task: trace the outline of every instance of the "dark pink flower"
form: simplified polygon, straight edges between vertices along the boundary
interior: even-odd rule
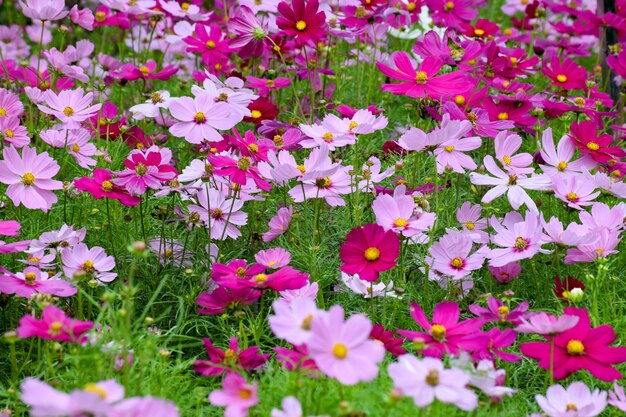
[[[399,238],[393,230],[384,231],[384,228],[376,224],[368,224],[353,229],[346,237],[346,242],[340,247],[340,255],[343,265],[339,268],[344,272],[350,274],[358,274],[360,279],[372,282],[378,280],[379,273],[390,269],[396,266],[396,260],[399,254]]]
[[[253,370],[257,369],[263,365],[269,358],[270,354],[259,354],[259,346],[254,346],[241,350],[238,344],[238,339],[233,337],[230,341],[228,349],[222,350],[213,345],[209,338],[203,338],[203,343],[209,360],[195,360],[193,366],[194,370],[204,376],[216,376],[228,371]]]
[[[43,309],[41,320],[27,314],[21,318],[17,329],[17,333],[20,338],[36,337],[59,341],[75,342],[82,343],[88,339],[85,333],[93,327],[93,323],[89,321],[83,321],[75,320],[65,315],[64,311],[55,306],[50,305]]]

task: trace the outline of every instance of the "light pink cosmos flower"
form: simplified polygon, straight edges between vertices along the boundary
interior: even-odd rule
[[[504,386],[507,372],[503,369],[496,369],[494,362],[488,359],[480,360],[477,364],[468,353],[463,352],[458,357],[452,358],[450,362],[453,367],[462,369],[470,375],[470,380],[469,385],[473,387],[477,388],[487,395],[492,401],[496,402],[505,396],[510,396],[516,393],[516,390]]]
[[[58,230],[49,231],[41,234],[38,239],[32,240],[29,248],[27,252],[30,254],[38,253],[49,248],[55,255],[57,251],[61,252],[83,241],[86,235],[86,227],[76,230],[72,227],[65,224]]]
[[[495,163],[494,159],[491,155],[487,155],[484,159],[484,164],[487,170],[492,176],[473,172],[469,174],[472,184],[495,186],[485,194],[481,201],[484,203],[490,203],[499,196],[506,194],[513,209],[517,210],[524,204],[533,212],[538,213],[538,209],[535,203],[526,192],[525,189],[538,190],[548,190],[550,187],[550,181],[547,176],[535,175],[529,177],[506,173]]]
[[[79,10],[78,5],[74,5],[70,11],[70,17],[72,22],[89,31],[93,30],[94,20],[95,22],[95,17],[92,11],[88,8],[80,9]]]
[[[381,281],[375,284],[371,282],[360,279],[358,274],[351,275],[341,271],[341,279],[349,290],[356,294],[362,295],[366,299],[377,297],[387,297],[398,298],[393,289],[393,281],[391,281],[387,284]]]
[[[300,124],[300,129],[306,137],[299,144],[304,148],[314,148],[323,144],[327,145],[329,150],[333,151],[337,148],[352,145],[356,142],[356,137],[349,130],[348,126],[336,115],[329,114],[318,124],[308,125]]]
[[[224,415],[227,417],[244,417],[248,414],[248,410],[253,406],[259,402],[258,393],[258,384],[255,380],[252,384],[248,383],[244,377],[237,373],[233,372],[227,374],[222,383],[222,389],[212,391],[209,396],[209,401],[213,406],[226,407]]]
[[[622,229],[626,226],[624,220],[626,217],[626,206],[623,204],[619,204],[613,207],[609,207],[607,204],[601,203],[594,203],[591,208],[591,212],[585,211],[579,211],[579,218],[582,224],[592,232],[601,231],[599,230],[607,229],[612,231]]]
[[[24,107],[19,98],[16,94],[4,88],[0,88],[0,118],[18,118],[24,112]]]
[[[570,315],[563,315],[559,317],[543,312],[539,312],[535,313],[530,313],[525,316],[520,318],[520,323],[515,330],[521,333],[532,333],[549,336],[553,336],[570,329],[577,325],[579,318],[578,316]]]
[[[440,359],[428,357],[420,359],[410,354],[406,354],[399,357],[398,362],[393,363],[388,366],[388,372],[396,388],[405,396],[411,397],[416,405],[422,408],[432,404],[435,399],[445,403],[450,403],[466,411],[473,410],[477,405],[477,395],[466,387],[470,381],[470,376],[465,372],[457,368],[445,369],[443,363]]]
[[[84,243],[80,243],[66,250],[61,253],[61,258],[63,265],[63,272],[66,277],[79,279],[84,277],[98,281],[100,284],[113,281],[117,277],[117,273],[109,272],[115,268],[115,261],[113,257],[107,255],[103,248],[97,246],[89,248]]]
[[[608,403],[613,406],[617,408],[621,411],[626,412],[626,395],[624,391],[624,388],[617,384],[617,382],[614,382],[614,390],[608,392],[609,398]]]
[[[30,137],[28,136],[28,132],[25,126],[20,125],[20,120],[17,118],[0,117],[0,133],[5,143],[20,148],[29,144],[30,142]]]
[[[294,156],[288,150],[282,150],[277,153],[273,149],[267,152],[267,161],[260,161],[258,164],[258,169],[262,176],[282,186],[291,180],[300,176],[306,171],[306,166],[298,164]]]
[[[0,275],[0,293],[11,294],[15,294],[21,297],[28,298],[34,294],[38,293],[55,295],[61,297],[68,297],[73,295],[78,291],[71,284],[59,278],[61,274],[52,275],[29,265],[23,272],[7,275]]]
[[[472,248],[473,242],[464,232],[460,232],[454,229],[447,229],[447,233],[443,236],[429,248],[429,252],[432,257],[431,267],[440,273],[448,276],[456,280],[464,278],[473,271],[481,268],[484,261],[484,256],[477,252],[470,255]]]
[[[138,417],[142,416],[159,417],[179,417],[179,413],[177,408],[174,403],[158,398],[148,396],[146,397],[132,397],[116,403],[110,416],[113,417]],[[120,361],[124,364],[124,358]]]
[[[30,415],[34,417],[68,416],[75,417],[83,415],[96,415],[101,416],[108,415],[121,416],[113,413],[112,404],[119,402],[124,396],[124,388],[113,379],[88,384],[82,389],[75,390],[68,394],[57,390],[42,381],[29,377],[24,380],[21,385],[21,400],[30,407]]]
[[[462,174],[465,173],[465,169],[472,171],[476,169],[477,165],[472,158],[464,153],[477,149],[481,146],[481,139],[478,137],[471,137],[467,138],[452,138],[440,143],[434,151],[436,157],[437,169],[438,174],[443,174],[444,171],[449,170]],[[469,130],[471,130],[471,124],[469,124]]]
[[[156,91],[150,94],[149,98],[146,102],[132,106],[129,110],[132,114],[134,120],[142,120],[145,118],[155,118],[159,116],[161,111],[169,108],[170,103],[175,99],[170,97],[170,93],[164,89],[159,91]]]
[[[193,21],[205,21],[210,18],[212,12],[203,13],[198,5],[194,4],[187,3],[183,3],[186,7],[182,7],[178,1],[173,0],[167,1],[160,2],[160,6],[167,12],[172,15],[177,17],[188,18]]]
[[[277,409],[273,408],[270,415],[272,417],[302,417],[304,416],[301,405],[297,398],[289,396],[282,399],[282,410]]]
[[[596,389],[592,392],[583,382],[575,381],[568,386],[567,389],[560,385],[554,385],[549,387],[546,393],[546,396],[536,395],[535,399],[544,412],[550,417],[594,417],[600,414],[607,407],[607,392]]]
[[[353,385],[361,381],[369,382],[376,378],[379,370],[378,365],[384,358],[385,350],[382,344],[369,338],[372,327],[370,320],[363,315],[359,314],[352,315],[348,320],[344,321],[344,309],[339,305],[333,305],[328,312],[318,314],[311,322],[311,336],[307,344],[309,354],[321,371],[345,385]]]
[[[223,138],[216,129],[226,130],[233,128],[241,119],[231,111],[230,106],[223,102],[216,102],[209,94],[199,94],[194,98],[186,97],[182,97],[172,101],[169,106],[170,113],[178,121],[169,128],[170,133],[177,137],[181,137],[190,143],[194,144],[198,144],[206,140],[214,142],[220,142]]]
[[[293,214],[293,206],[280,208],[275,216],[271,218],[268,224],[270,229],[263,234],[262,238],[264,242],[268,242],[273,240],[279,236],[285,233],[289,227]]]
[[[371,156],[363,165],[360,175],[355,176],[359,179],[358,186],[359,191],[369,193],[375,190],[375,185],[381,182],[385,179],[393,175],[395,171],[395,166],[389,166],[386,170],[382,171],[382,165],[380,160],[374,156]]]
[[[587,154],[576,160],[571,160],[574,158],[576,147],[568,135],[563,136],[560,140],[555,150],[555,147],[551,128],[546,128],[542,135],[542,147],[540,150],[540,154],[545,163],[540,165],[544,173],[552,176],[575,172],[580,172],[593,169],[597,165],[591,156]]]
[[[282,299],[275,300],[272,305],[275,315],[270,315],[268,319],[271,331],[279,338],[285,340],[294,345],[299,345],[307,343],[311,336],[311,321],[320,313],[314,301],[307,298],[301,298],[288,302]]]
[[[288,290],[280,291],[280,295],[281,299],[286,301],[290,303],[296,300],[304,298],[311,300],[315,300],[317,296],[319,289],[319,284],[316,282],[307,282],[304,286],[299,289],[295,290]]]
[[[26,2],[19,0],[22,11],[26,17],[43,22],[63,19],[69,12],[65,10],[65,0],[26,0]]]
[[[75,90],[65,90],[61,91],[57,94],[51,90],[46,90],[42,97],[45,103],[38,105],[39,110],[46,114],[52,115],[56,117],[63,123],[65,128],[76,128],[80,127],[80,123],[94,116],[102,106],[100,103],[91,105],[94,96],[92,92],[85,94],[83,88],[79,88]]]
[[[516,134],[511,134],[507,131],[502,131],[494,138],[496,159],[501,163],[506,171],[511,174],[530,174],[534,172],[534,168],[530,167],[533,161],[533,157],[528,153],[514,154],[518,151],[522,144],[522,138]]]
[[[487,220],[481,217],[482,211],[482,207],[478,204],[474,205],[470,202],[466,200],[456,212],[456,218],[466,235],[476,243],[485,244],[489,242],[489,235],[485,231],[487,228]]]
[[[516,220],[514,216],[507,216],[501,225],[493,216],[491,223],[497,234],[491,238],[493,243],[501,248],[491,249],[487,256],[490,260],[489,265],[497,267],[503,266],[509,263],[533,257],[540,250],[542,243],[542,229],[537,215],[528,210],[526,217],[522,220],[520,215]]]
[[[92,156],[96,155],[97,150],[96,146],[89,142],[90,138],[90,133],[85,129],[81,128],[74,131],[70,138],[68,138],[68,153],[73,156],[77,164],[82,167],[87,169],[97,164],[97,161]]]
[[[626,199],[626,184],[623,180],[619,180],[602,172],[598,171],[593,175],[587,173],[586,175],[592,179],[595,184],[597,188],[614,196],[619,198]]]
[[[239,122],[245,117],[251,117],[251,112],[248,106],[260,96],[254,94],[252,90],[244,88],[244,81],[240,78],[233,76],[229,77],[223,82],[219,80],[216,76],[205,70],[206,78],[203,82],[202,87],[193,85],[191,91],[196,98],[202,95],[208,95],[212,101],[222,103],[226,105],[230,111],[230,118]]]
[[[206,223],[207,227],[210,231],[210,235],[212,239],[223,240],[230,237],[236,239],[242,235],[238,228],[247,224],[248,214],[240,210],[244,204],[243,200],[229,198],[221,191],[211,188],[202,188],[196,196],[199,205],[192,204],[188,206],[188,211],[194,211],[200,214],[200,218]]]
[[[291,254],[286,250],[282,248],[278,247],[259,251],[255,256],[255,260],[259,263],[271,269],[278,269],[286,266],[290,263],[291,259]]]
[[[542,212],[541,217],[541,222],[545,233],[542,238],[545,243],[555,243],[561,246],[575,246],[582,242],[586,237],[589,231],[587,227],[574,222],[570,223],[566,229],[557,217],[551,217],[549,222],[546,222]]]
[[[3,148],[3,158],[0,162],[0,182],[9,185],[5,193],[13,202],[17,206],[21,204],[30,209],[39,209],[46,212],[57,202],[57,197],[52,190],[62,189],[62,182],[51,179],[58,173],[60,168],[56,161],[49,156],[46,151],[38,155],[36,149],[27,146],[23,148],[21,157],[15,147],[11,146]]]
[[[563,263],[570,264],[582,262],[593,262],[598,258],[605,258],[610,255],[620,252],[616,249],[620,242],[620,236],[618,231],[606,229],[603,229],[587,235],[590,240],[579,244],[576,248],[569,248]]]
[[[553,189],[556,197],[564,202],[570,207],[578,210],[582,210],[584,206],[588,206],[592,204],[594,199],[600,195],[599,191],[595,192],[596,186],[592,180],[583,174],[572,174],[560,176],[555,176],[552,180]]]
[[[372,209],[376,217],[376,222],[386,230],[390,230],[407,237],[412,237],[425,231],[430,224],[430,215],[415,217],[416,204],[412,196],[405,194],[407,188],[403,185],[401,185],[394,190],[394,195],[380,194],[372,203]]]

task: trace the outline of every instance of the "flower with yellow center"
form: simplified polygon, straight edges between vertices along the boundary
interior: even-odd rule
[[[35,183],[35,179],[36,179],[33,173],[29,172],[26,172],[26,173],[22,175],[21,180],[22,184],[28,186],[29,186]]]
[[[500,112],[497,117],[499,121],[500,120],[508,120],[509,118],[509,116],[507,112]]]
[[[63,325],[61,322],[57,321],[56,321],[52,323],[51,323],[49,327],[48,332],[50,335],[55,336],[60,334],[63,327]]]
[[[85,391],[96,394],[102,399],[106,399],[108,395],[106,390],[94,383],[89,383],[84,386],[84,391]]]
[[[81,149],[79,145],[77,144],[73,144],[72,147],[72,151],[75,152],[80,152]]]
[[[463,266],[463,260],[460,258],[459,257],[454,257],[450,263],[450,266],[455,269],[461,269]]]
[[[206,47],[209,49],[214,49],[216,47],[216,43],[212,40],[210,40],[206,42]]]
[[[569,192],[566,196],[566,198],[569,202],[574,203],[575,203],[579,200],[579,196],[574,192]]]
[[[139,69],[143,76],[147,76],[150,72],[150,69],[146,66],[141,66]]]
[[[311,323],[313,319],[313,316],[311,315],[307,315],[304,319],[301,326],[301,329],[306,330],[310,330],[311,328]]]
[[[444,150],[449,153],[453,152],[455,148],[453,145],[449,145],[444,147]]]
[[[338,359],[342,360],[346,358],[348,354],[348,348],[342,343],[335,343],[332,350],[333,356]]]
[[[455,6],[453,2],[451,1],[449,1],[445,3],[444,8],[445,11],[448,12],[454,9]]]
[[[568,403],[566,406],[566,412],[569,411],[574,411],[574,412],[578,411],[578,409],[576,405],[572,403]]]
[[[556,76],[558,82],[565,83],[567,80],[568,79],[566,75],[562,74],[558,74],[557,77]]]
[[[95,271],[95,265],[93,261],[91,260],[85,260],[82,266],[83,271],[88,272],[86,273],[91,273]]]
[[[563,172],[568,167],[568,163],[564,161],[562,161],[557,164],[557,170]]]
[[[516,57],[510,57],[509,59],[512,65],[515,66],[517,64],[518,60]]]
[[[473,222],[469,221],[467,222],[465,222],[465,226],[469,231],[470,229],[470,231],[475,229],[475,224]]]
[[[567,344],[566,348],[569,355],[582,355],[584,352],[584,346],[581,341],[577,340],[570,340]]]
[[[206,117],[204,113],[202,112],[198,112],[194,115],[194,119],[195,123],[200,124],[202,124],[206,122]]]
[[[31,285],[31,286],[35,285],[36,277],[36,273],[34,272],[28,272],[24,274],[25,282],[27,285]]]
[[[239,397],[244,400],[247,400],[251,398],[252,396],[252,392],[250,389],[246,388],[243,388],[239,390]]]
[[[253,119],[257,119],[261,118],[262,114],[259,110],[252,110],[251,112],[251,116]]]
[[[397,218],[394,222],[394,226],[397,227],[405,227],[409,224],[408,223],[407,219],[401,218]]]
[[[148,169],[144,164],[140,163],[136,165],[135,170],[136,174],[140,176],[144,176],[147,173]]]
[[[304,31],[307,27],[306,21],[300,20],[298,21],[297,21],[295,26],[298,31]]]
[[[252,153],[257,153],[259,150],[259,146],[253,143],[247,146],[248,150]]]
[[[588,150],[595,151],[599,150],[600,146],[595,142],[588,142],[586,146]]]
[[[415,78],[417,83],[420,84],[424,84],[427,82],[428,78],[427,72],[421,71],[417,72],[417,73]]]
[[[380,258],[380,250],[374,247],[370,247],[365,250],[364,254],[364,258],[368,261],[372,262],[375,261]]]
[[[465,104],[465,97],[462,95],[457,95],[455,98],[455,103],[460,106]]]
[[[443,326],[439,324],[433,324],[430,331],[431,336],[436,340],[440,342],[444,340],[445,338],[446,332],[446,328]]]
[[[107,180],[108,181],[103,181],[103,183],[101,185],[103,191],[107,192],[111,192],[114,188],[114,186],[112,182]]]
[[[73,108],[68,106],[63,109],[63,114],[68,117],[70,117],[75,113],[73,109]]]
[[[296,167],[303,175],[306,171],[306,167],[303,165],[297,165]]]
[[[153,104],[163,103],[162,102],[164,101],[162,97],[159,92],[153,92],[152,94],[151,92],[150,99]]]
[[[525,249],[528,245],[528,243],[526,239],[521,236],[518,236],[515,241],[514,246],[516,250],[521,251]]]
[[[327,132],[323,134],[322,137],[325,142],[332,142],[334,138],[333,134],[331,132]]]
[[[485,34],[485,31],[482,29],[481,29],[478,28],[474,30],[474,34],[477,36],[481,36]]]
[[[574,100],[575,105],[581,108],[583,108],[585,104],[585,102],[584,98],[580,97],[576,97]]]
[[[327,176],[323,177],[321,177],[316,179],[316,186],[320,188],[328,188],[330,187],[332,183],[329,177]]]

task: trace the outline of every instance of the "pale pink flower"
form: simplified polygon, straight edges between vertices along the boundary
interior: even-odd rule
[[[9,185],[5,193],[13,202],[17,206],[21,204],[30,209],[40,209],[46,213],[56,201],[57,197],[52,190],[62,189],[62,182],[51,179],[57,174],[60,168],[56,161],[49,156],[46,151],[38,155],[36,149],[27,146],[23,148],[21,157],[15,147],[11,146],[3,148],[3,155],[4,159],[0,161],[0,182]]]
[[[466,200],[456,212],[456,219],[460,224],[466,235],[476,243],[485,244],[489,242],[489,235],[485,231],[488,227],[486,219],[481,217],[482,211],[482,207],[478,204],[474,205],[470,202]]]
[[[543,133],[542,138],[542,147],[539,153],[547,165],[541,165],[543,172],[551,176],[593,169],[597,165],[593,160],[590,155],[585,155],[578,159],[573,161],[575,153],[576,147],[568,135],[563,136],[555,149],[551,128],[546,128]]]
[[[81,128],[74,131],[68,139],[68,153],[73,156],[78,165],[84,168],[89,168],[96,165],[97,161],[92,156],[96,155],[97,150],[96,146],[89,142],[90,138],[90,133],[85,129]]]
[[[164,90],[156,91],[150,94],[149,98],[146,102],[132,106],[129,110],[132,114],[134,119],[141,120],[147,117],[150,118],[155,118],[159,116],[161,111],[168,108],[173,99],[168,91]]]
[[[95,19],[93,12],[87,8],[83,9],[79,9],[78,5],[74,5],[70,11],[70,17],[72,22],[89,31],[93,30],[93,27]]]
[[[260,251],[255,255],[255,260],[259,263],[271,269],[278,269],[286,266],[290,263],[291,259],[291,254],[283,248],[278,247]]]
[[[543,312],[538,312],[534,313],[529,313],[519,319],[520,323],[515,330],[521,333],[533,333],[542,335],[551,336],[561,333],[574,327],[579,322],[579,317],[572,315],[563,315],[559,317]]]
[[[511,262],[503,266],[497,267],[488,264],[488,268],[494,279],[501,283],[507,283],[513,280],[518,277],[521,273],[522,269],[521,265],[517,262]]]
[[[623,387],[614,382],[614,390],[608,392],[609,398],[608,403],[613,406],[617,408],[621,411],[626,412],[626,395]]]
[[[252,90],[244,88],[244,81],[240,78],[233,76],[229,77],[223,82],[209,71],[205,71],[207,77],[203,82],[202,87],[194,85],[191,89],[192,94],[197,97],[201,95],[208,95],[212,101],[223,103],[227,106],[230,112],[229,117],[238,122],[242,120],[244,116],[251,117],[251,112],[248,107],[258,96],[254,94]]]
[[[26,127],[21,125],[19,118],[0,117],[0,134],[5,144],[14,145],[17,149],[30,144],[30,138]]]
[[[607,402],[607,392],[596,389],[592,392],[583,382],[575,381],[570,384],[567,389],[560,385],[554,385],[549,387],[546,393],[546,396],[536,395],[535,399],[544,412],[550,417],[594,417],[600,414],[606,408]]]
[[[253,406],[259,402],[258,393],[258,384],[255,380],[252,385],[248,383],[244,377],[237,373],[233,372],[227,374],[222,383],[222,389],[212,391],[209,396],[209,401],[212,405],[227,408],[224,413],[225,417],[244,417],[248,414],[248,410]]]
[[[557,245],[568,246],[575,246],[582,242],[587,236],[589,230],[586,226],[580,225],[574,222],[570,223],[566,229],[557,217],[551,217],[549,222],[546,222],[542,212],[541,221],[545,233],[542,240],[546,243],[556,243]]]
[[[0,88],[0,119],[5,118],[18,118],[24,112],[24,107],[19,98],[16,94],[4,88]]]
[[[106,254],[103,248],[97,246],[89,248],[84,243],[80,243],[66,250],[61,253],[64,274],[69,278],[79,279],[83,277],[97,280],[99,283],[110,282],[116,278],[117,274],[109,271],[115,269],[115,261],[113,257]]]
[[[583,211],[579,211],[579,218],[582,224],[590,230],[590,232],[596,232],[604,229],[613,230],[623,229],[625,226],[624,220],[626,217],[626,206],[619,204],[613,207],[609,207],[607,204],[601,203],[594,203],[591,208],[591,212]]]
[[[406,186],[402,185],[394,190],[394,195],[380,194],[372,203],[372,209],[376,217],[376,222],[386,230],[390,230],[407,237],[411,237],[419,234],[425,231],[430,224],[430,216],[420,216],[419,218],[415,216],[415,202],[412,196],[405,194],[406,190]]]
[[[270,327],[275,336],[294,345],[300,345],[308,342],[311,336],[311,321],[320,313],[314,301],[307,298],[301,298],[290,302],[279,299],[272,304],[274,315],[270,315],[268,319]]]
[[[25,2],[21,0],[18,1],[25,16],[35,20],[44,21],[53,21],[62,19],[69,13],[65,9],[65,0],[26,0]]]
[[[38,105],[39,110],[44,113],[52,115],[56,117],[64,124],[66,128],[76,128],[80,126],[80,123],[88,119],[97,114],[102,105],[100,103],[91,105],[94,96],[92,92],[85,94],[83,88],[79,88],[75,90],[65,90],[61,91],[57,94],[50,90],[46,90],[43,94],[44,104]]]
[[[295,290],[288,290],[280,291],[280,298],[290,303],[296,300],[304,298],[311,300],[315,300],[317,296],[319,290],[319,286],[317,282],[307,282],[304,286],[299,289]]]
[[[264,233],[262,237],[264,242],[268,242],[273,240],[279,236],[285,233],[289,227],[293,214],[293,206],[280,208],[275,216],[271,218],[268,224],[270,229]]]
[[[395,171],[395,166],[389,166],[386,170],[382,171],[381,161],[373,155],[363,164],[361,173],[355,177],[359,179],[358,186],[359,191],[366,192],[372,192],[375,190],[374,185],[393,175]]]
[[[248,214],[240,210],[245,203],[240,199],[227,198],[225,194],[218,190],[211,188],[201,188],[196,197],[199,205],[188,205],[188,211],[194,211],[200,214],[200,218],[206,223],[207,227],[210,231],[210,235],[212,239],[222,239],[231,238],[236,239],[242,235],[238,227],[244,226],[247,222]]]
[[[393,281],[389,281],[389,285],[381,281],[375,284],[371,282],[360,279],[358,274],[351,275],[341,272],[341,279],[348,289],[354,293],[361,295],[366,299],[377,297],[387,297],[398,298],[393,289]]]
[[[447,229],[447,233],[443,236],[429,248],[429,252],[432,257],[431,267],[439,272],[456,280],[464,278],[473,271],[481,268],[484,261],[484,256],[477,252],[470,255],[473,244],[472,240],[464,233],[453,229]]]
[[[596,186],[594,182],[589,178],[582,174],[570,174],[566,175],[553,177],[552,182],[554,192],[556,197],[563,201],[570,207],[578,210],[582,210],[584,206],[588,206],[592,204],[594,199],[600,195],[599,191],[595,192]]]
[[[609,255],[620,253],[616,249],[620,242],[619,232],[607,229],[603,229],[589,234],[587,236],[590,240],[580,244],[575,248],[568,249],[564,262],[566,264],[570,264],[582,262],[593,262],[598,258],[605,258]]]
[[[626,199],[626,183],[622,180],[617,179],[602,172],[597,171],[594,175],[585,174],[590,177],[595,184],[595,186],[603,191],[613,195],[614,196],[619,198]]]
[[[301,405],[297,398],[291,396],[283,398],[282,403],[282,410],[277,409],[273,408],[270,415],[272,417],[303,417],[303,413]]]
[[[372,327],[370,320],[363,315],[359,314],[352,315],[348,320],[344,321],[344,309],[339,305],[335,305],[327,312],[318,314],[311,322],[311,336],[307,344],[309,354],[321,371],[345,385],[353,385],[361,381],[368,382],[374,380],[379,372],[378,365],[384,358],[385,350],[382,344],[369,338]]]
[[[217,130],[218,129],[224,130],[233,128],[241,119],[237,115],[232,113],[229,105],[223,102],[215,102],[213,98],[207,94],[199,94],[194,98],[186,97],[182,97],[172,101],[169,106],[170,113],[178,121],[169,128],[170,133],[177,137],[181,137],[190,143],[194,144],[198,144],[206,140],[214,142],[220,142],[223,138]]]
[[[492,237],[492,242],[500,248],[491,249],[487,257],[490,259],[489,264],[496,267],[505,265],[509,263],[533,257],[540,250],[542,242],[542,229],[537,215],[530,211],[528,211],[525,218],[514,222],[504,221],[502,225],[497,221],[492,221],[492,227],[496,230],[496,235]]]
[[[530,167],[533,161],[533,157],[528,153],[514,154],[518,151],[522,144],[522,138],[516,134],[511,134],[507,131],[502,131],[494,138],[496,159],[501,163],[506,171],[512,174],[530,174],[534,172],[534,168]]]
[[[333,151],[337,148],[354,144],[356,141],[356,136],[350,132],[349,123],[332,114],[327,114],[319,124],[310,125],[300,124],[300,129],[306,137],[299,144],[304,148],[314,148],[326,143],[329,150]]]

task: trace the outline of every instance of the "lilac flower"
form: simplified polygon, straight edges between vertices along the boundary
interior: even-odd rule
[[[460,232],[454,229],[447,229],[447,233],[443,236],[429,248],[429,252],[432,257],[429,263],[431,267],[440,273],[456,280],[462,279],[468,275],[473,271],[481,268],[484,261],[484,255],[478,252],[470,254],[473,244],[472,240],[463,232]]]
[[[490,265],[497,267],[503,266],[509,263],[533,257],[541,249],[542,239],[542,229],[537,215],[529,211],[527,211],[525,219],[510,220],[506,218],[502,224],[496,221],[492,221],[492,227],[496,230],[497,234],[491,238],[493,243],[501,248],[492,249],[488,255]]]
[[[583,382],[575,381],[566,388],[560,385],[553,385],[547,389],[546,396],[536,395],[535,399],[544,412],[551,417],[594,417],[598,415],[606,408],[607,402],[607,392],[596,389],[592,392]]]
[[[99,247],[88,248],[86,244],[80,243],[66,250],[61,253],[61,259],[63,263],[63,270],[66,277],[73,278],[78,278],[85,276],[89,279],[94,279],[101,283],[106,282],[111,282],[116,278],[117,274],[110,271],[115,267],[115,262],[113,257],[106,254],[103,248]]]
[[[496,159],[501,162],[505,170],[511,174],[531,174],[535,170],[530,166],[533,161],[533,156],[527,153],[515,154],[518,151],[522,144],[522,138],[516,134],[511,134],[506,131],[503,131],[498,134],[494,140],[495,146]]]
[[[275,315],[271,315],[268,319],[271,330],[277,337],[286,341],[294,345],[300,345],[305,343],[311,338],[311,321],[320,313],[314,301],[307,298],[301,298],[290,302],[280,299],[276,300],[272,305]]]
[[[550,314],[543,312],[539,312],[535,313],[531,313],[524,317],[520,318],[520,323],[515,330],[522,333],[533,333],[552,336],[563,332],[572,328],[578,323],[580,317],[572,315],[563,315],[558,318]]]
[[[75,128],[80,127],[80,123],[94,116],[101,107],[100,103],[91,106],[94,97],[92,92],[85,94],[83,88],[79,88],[75,90],[65,90],[61,91],[57,94],[50,90],[44,91],[43,96],[44,104],[38,105],[39,110],[44,113],[52,115],[56,117],[63,123],[65,128]]]
[[[580,174],[568,174],[570,175],[559,176],[555,176],[552,180],[555,196],[566,203],[570,207],[581,211],[584,206],[588,206],[592,204],[594,199],[600,195],[600,192],[595,192],[596,186],[594,182],[584,175]]]
[[[268,225],[271,229],[264,233],[262,237],[264,242],[268,242],[273,240],[279,236],[285,233],[289,227],[293,214],[293,206],[280,208],[275,216],[270,219]]]

